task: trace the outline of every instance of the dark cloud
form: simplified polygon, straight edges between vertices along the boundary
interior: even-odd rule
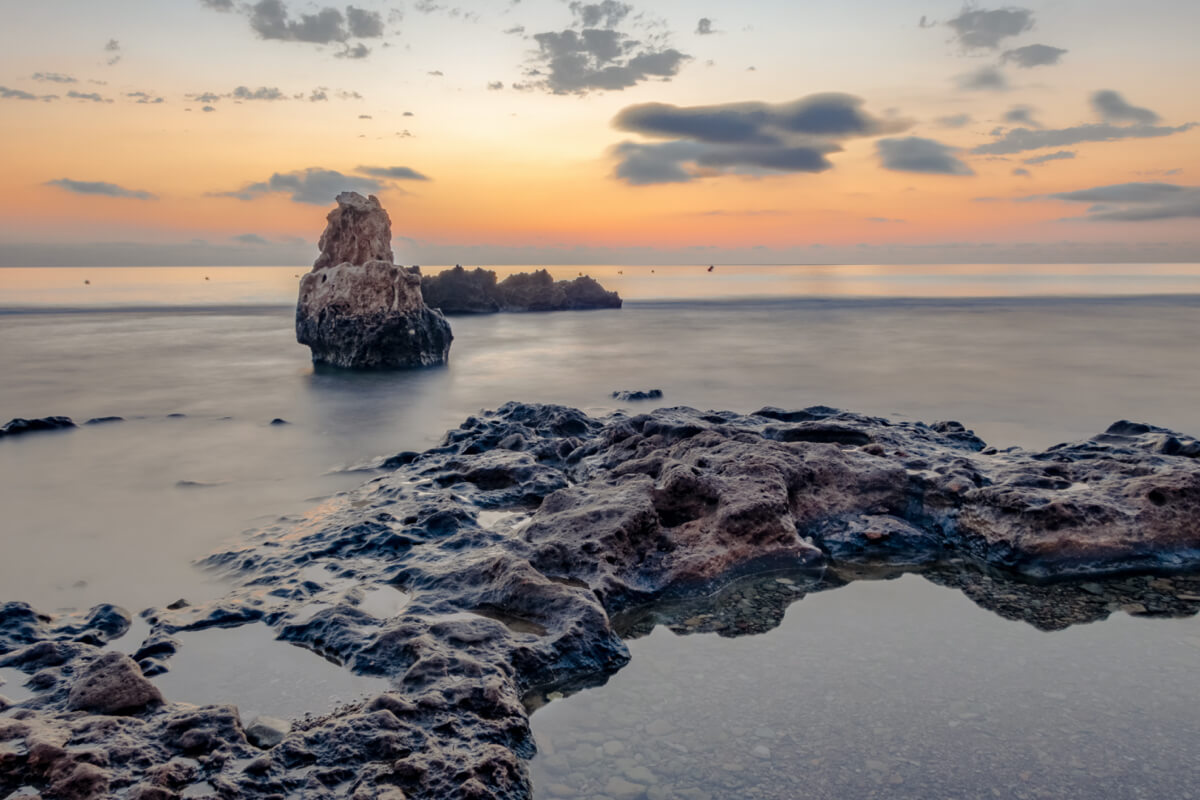
[[[591,4],[573,2],[569,5],[576,18],[575,25],[567,29],[533,34],[538,50],[534,60],[539,65],[526,71],[530,84],[554,94],[585,94],[591,91],[621,90],[655,78],[667,80],[676,75],[689,56],[673,48],[665,47],[662,35],[653,35],[650,42],[643,42],[616,28],[630,15],[633,7],[612,0]]]
[[[308,97],[309,102],[324,102],[328,101],[328,97],[327,90],[323,88],[318,88],[313,90],[312,90]]]
[[[1055,147],[1064,147],[1087,142],[1104,142],[1128,139],[1154,138],[1163,137],[1187,131],[1196,126],[1194,122],[1175,127],[1142,125],[1119,126],[1103,123],[1082,125],[1061,129],[1048,129],[1036,130],[1025,128],[1015,128],[1007,131],[993,142],[975,147],[969,152],[979,155],[1004,155]]]
[[[1057,151],[1057,152],[1035,157],[1025,159],[1021,162],[1028,165],[1038,165],[1057,160],[1068,160],[1076,158],[1076,153],[1072,151]]]
[[[217,102],[221,99],[221,96],[211,92],[207,92],[196,95],[192,95],[189,97],[199,103],[211,104]]]
[[[1044,126],[1033,117],[1037,110],[1032,107],[1027,105],[1018,105],[1013,107],[1003,115],[1004,122],[1015,124],[1021,124],[1036,128],[1043,128]]]
[[[346,100],[362,100],[363,96],[356,91],[342,90],[337,90],[336,95],[339,99]]]
[[[265,245],[269,244],[269,241],[260,235],[252,233],[248,233],[230,237],[235,241],[245,244],[256,245]]]
[[[973,170],[955,155],[957,151],[953,148],[933,140],[917,137],[881,139],[877,143],[877,151],[882,164],[886,169],[904,172],[951,175],[974,175]]]
[[[402,116],[407,117],[411,117],[415,116],[413,112],[409,111],[402,112]]]
[[[276,101],[288,99],[277,87],[260,87],[253,90],[245,86],[239,86],[229,95],[232,99],[243,101]]]
[[[136,101],[139,104],[161,104],[165,102],[164,98],[160,96],[155,96],[142,91],[126,92],[125,96]]]
[[[1033,11],[1026,9],[1013,7],[992,10],[965,8],[959,16],[944,23],[954,32],[955,38],[964,50],[997,49],[1003,39],[1012,37],[1031,30],[1034,26]]]
[[[127,198],[145,200],[154,200],[157,196],[145,191],[128,189],[112,183],[104,182],[98,182],[78,181],[66,178],[48,181],[45,185],[57,187],[76,194],[104,196],[118,198]]]
[[[354,60],[367,58],[371,51],[365,44],[360,42],[353,45],[348,44],[341,50],[335,53],[335,57]]]
[[[1090,98],[1092,106],[1106,122],[1129,122],[1147,125],[1152,125],[1160,120],[1160,116],[1150,109],[1137,107],[1130,104],[1117,92],[1112,90],[1101,90],[1094,93]]]
[[[973,122],[972,118],[969,114],[962,113],[958,114],[939,117],[934,121],[941,127],[955,129],[965,127]]]
[[[1006,63],[1011,62],[1022,69],[1059,64],[1061,57],[1069,51],[1063,49],[1040,44],[1036,44],[1005,51],[1002,56],[1002,62]]]
[[[209,113],[217,111],[212,105],[206,105],[201,108],[202,112]]]
[[[78,83],[77,79],[69,75],[58,73],[49,73],[37,72],[31,76],[33,80],[45,82],[50,82],[63,84]]]
[[[507,29],[502,32],[510,35],[521,35],[523,36],[526,30],[523,25],[518,25]]]
[[[695,32],[698,35],[710,35],[717,32],[713,27],[713,21],[709,18],[699,18]]]
[[[1101,222],[1131,222],[1191,218],[1200,218],[1200,187],[1161,183],[1126,183],[1023,199],[1052,199],[1066,202],[1090,204],[1085,216],[1078,219]]]
[[[958,88],[965,90],[976,90],[1003,91],[1008,89],[1008,83],[1002,71],[992,66],[985,66],[973,71],[956,77],[955,81]]]
[[[201,0],[202,5],[213,10],[224,12],[228,12],[233,11],[235,7],[233,0]]]
[[[375,178],[394,180],[409,180],[426,181],[430,180],[427,176],[407,166],[376,167],[366,166],[359,166],[355,171]]]
[[[210,193],[213,197],[229,197],[248,201],[272,194],[288,194],[292,202],[324,206],[329,204],[342,191],[356,191],[366,194],[376,193],[384,188],[386,184],[371,178],[345,175],[339,172],[318,167],[286,173],[275,173],[265,181],[248,184],[240,190]]]
[[[58,95],[36,95],[23,90],[8,88],[10,87],[0,86],[0,99],[6,99],[27,100],[34,101],[38,100],[45,101],[50,101],[58,99]]]
[[[444,77],[444,72],[438,70],[427,71],[427,75],[435,77]]]
[[[347,23],[350,36],[357,38],[378,38],[383,36],[385,28],[382,16],[379,12],[370,11],[347,5],[346,12]]]
[[[624,141],[613,150],[618,160],[615,177],[635,185],[689,181],[723,173],[758,174],[822,171],[833,167],[827,156],[841,150],[838,140],[898,132],[908,126],[907,121],[879,119],[863,110],[861,99],[849,95],[830,93],[809,96],[789,103],[773,104],[754,102],[706,106],[681,107],[659,103],[638,104],[621,110],[612,122],[618,129],[653,138],[675,140],[649,144]]]
[[[85,93],[72,90],[67,92],[66,96],[69,98],[98,103],[111,103],[112,100],[105,98],[97,93]]]

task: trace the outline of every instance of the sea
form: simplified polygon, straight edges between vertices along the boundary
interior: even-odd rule
[[[0,419],[67,415],[78,421],[118,415],[125,421],[0,440],[0,601],[23,600],[50,614],[114,602],[130,610],[219,597],[227,587],[195,562],[224,545],[366,480],[363,468],[396,452],[429,448],[468,416],[513,400],[571,405],[595,414],[678,405],[749,412],[765,406],[799,408],[819,404],[902,420],[958,420],[996,447],[1040,448],[1093,435],[1126,418],[1200,435],[1200,265],[1196,264],[667,266],[546,266],[557,279],[589,274],[626,299],[620,310],[452,317],[454,340],[448,366],[407,372],[356,373],[315,367],[294,335],[294,301],[302,268],[0,268]],[[984,610],[958,591],[914,573],[856,581],[835,591],[798,595],[777,627],[737,636],[656,629],[630,642],[633,662],[603,685],[545,703],[532,717],[541,753],[530,765],[538,798],[686,800],[757,798],[1200,797],[1200,622],[1126,614],[1052,633]],[[244,711],[296,718],[379,687],[249,626],[199,634],[158,680],[171,700],[238,703]],[[662,400],[621,405],[613,391],[662,389]],[[0,694],[19,698],[23,677],[0,670]],[[138,626],[120,646],[135,650]],[[497,267],[500,276],[536,267]]]

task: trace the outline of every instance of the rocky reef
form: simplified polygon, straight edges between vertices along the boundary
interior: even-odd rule
[[[444,315],[423,303],[420,271],[392,263],[390,218],[374,196],[368,198],[351,191],[337,196],[338,206],[327,216],[327,226],[320,239],[321,253],[312,270],[301,279],[296,315],[296,339],[311,348],[314,362],[355,369],[393,369],[440,365],[446,362],[453,336]]]
[[[421,278],[421,287],[425,302],[447,314],[464,314],[603,309],[621,308],[623,302],[616,292],[606,290],[591,277],[582,275],[572,280],[557,281],[544,269],[528,273],[516,273],[499,282],[494,271],[478,268],[467,271],[459,265],[438,274]]]
[[[1160,428],[1121,421],[1094,438],[1037,452],[991,448],[958,422],[900,423],[819,407],[792,412],[769,407],[748,415],[677,408],[597,419],[571,408],[513,403],[466,421],[432,450],[391,458],[387,471],[301,517],[273,524],[205,563],[232,579],[235,588],[213,604],[180,603],[142,613],[151,631],[131,662],[105,649],[129,628],[129,614],[104,605],[83,616],[50,617],[18,602],[0,606],[0,667],[23,670],[34,695],[0,714],[0,796],[29,787],[50,797],[179,797],[524,798],[531,796],[524,760],[534,752],[527,714],[546,699],[605,679],[629,660],[624,640],[665,624],[680,632],[754,633],[776,625],[788,605],[814,592],[911,571],[961,590],[982,606],[1048,630],[1096,620],[1120,611],[1139,616],[1193,616],[1200,606],[1200,458],[1200,442]],[[253,623],[270,626],[279,638],[364,674],[388,679],[391,690],[290,726],[244,725],[234,706],[191,707],[162,697],[140,677],[167,670],[182,638],[195,631]],[[381,589],[402,595],[402,607],[383,615],[366,598]]]

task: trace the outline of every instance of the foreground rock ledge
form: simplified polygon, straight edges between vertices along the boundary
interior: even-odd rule
[[[329,213],[327,227],[320,240],[321,255],[301,281],[296,314],[296,340],[311,347],[314,362],[355,369],[400,369],[445,364],[453,336],[443,315],[423,303],[420,271],[392,264],[390,218],[374,196],[366,198],[352,191],[337,195],[338,207]]]
[[[85,618],[41,616],[20,602],[0,606],[0,666],[25,670],[38,693],[0,718],[0,795],[28,785],[55,797],[172,797],[206,780],[215,797],[526,798],[531,794],[522,760],[534,754],[527,713],[551,690],[568,691],[602,679],[629,659],[623,640],[665,623],[678,631],[756,632],[777,623],[787,605],[811,592],[912,569],[963,591],[980,605],[1047,629],[1103,618],[1119,608],[1133,614],[1190,615],[1200,609],[1200,579],[1183,573],[1200,564],[1200,442],[1163,429],[1121,421],[1093,439],[1036,452],[991,449],[959,423],[899,423],[818,407],[796,412],[767,408],[750,415],[679,408],[597,419],[564,407],[513,404],[468,420],[431,451],[388,459],[397,468],[303,516],[262,530],[242,547],[208,559],[240,585],[214,604],[157,609],[145,615],[153,630],[135,657],[147,673],[161,669],[189,632],[216,626],[266,624],[280,637],[364,674],[388,677],[392,690],[318,718],[301,719],[252,746],[235,707],[161,704],[151,691],[108,702],[94,677],[110,667],[103,646],[128,627],[128,616],[110,606],[96,608]],[[737,617],[743,604],[721,605],[725,586],[774,570],[761,593],[766,620]],[[408,604],[392,618],[369,613],[369,591],[404,591]],[[1062,579],[1052,584],[997,583],[1002,575]],[[1098,576],[1136,574],[1098,584]],[[1163,570],[1173,577],[1136,576]]]

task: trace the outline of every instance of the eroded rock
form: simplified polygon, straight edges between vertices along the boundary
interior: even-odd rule
[[[338,195],[338,208],[331,212],[327,229],[321,238],[322,253],[314,266],[301,280],[296,316],[297,341],[310,347],[315,362],[346,368],[369,369],[399,369],[445,364],[453,336],[443,314],[426,306],[422,298],[419,271],[391,264],[390,221],[376,199],[349,192]]]
[[[515,273],[499,282],[494,271],[477,268],[469,271],[456,266],[435,275],[423,277],[421,287],[425,302],[447,314],[611,309],[620,308],[623,302],[616,292],[606,290],[591,277],[580,275],[576,279],[557,281],[544,269],[528,273]]]
[[[73,681],[67,701],[67,707],[72,710],[80,710],[103,714],[123,714],[136,713],[150,706],[162,704],[163,698],[157,687],[144,677],[136,662],[122,653],[108,652],[88,664]]]

